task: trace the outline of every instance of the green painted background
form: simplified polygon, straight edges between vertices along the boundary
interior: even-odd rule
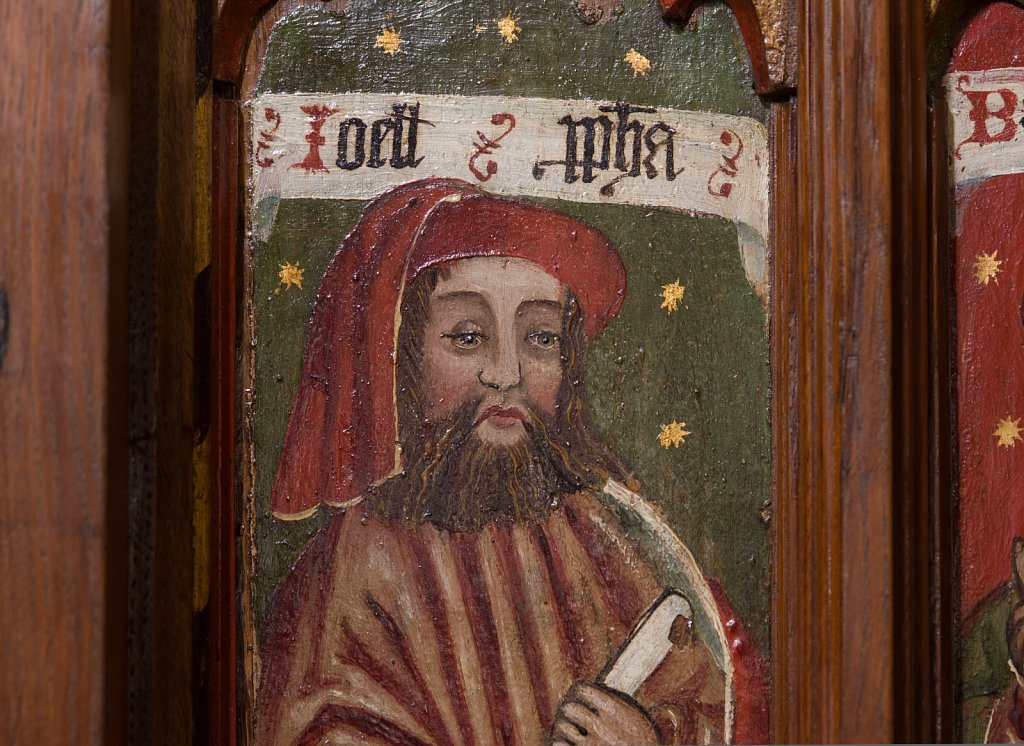
[[[992,592],[961,625],[960,674],[958,697],[960,708],[959,741],[963,743],[980,743],[984,741],[992,709],[1012,681],[1012,674],[1007,663],[1008,658],[1006,628],[1007,621],[1016,601],[1016,595],[1009,584]]]
[[[604,232],[620,249],[628,274],[627,298],[620,314],[591,348],[587,366],[591,415],[609,443],[641,477],[645,497],[659,505],[707,573],[719,579],[765,653],[768,646],[768,530],[760,516],[769,495],[770,457],[768,352],[764,311],[743,274],[734,224],[724,220],[635,207],[545,201],[556,209],[583,218]],[[626,2],[625,12],[600,27],[585,25],[569,0],[531,0],[513,3],[455,0],[398,6],[376,1],[350,3],[344,17],[306,8],[282,21],[274,32],[257,92],[379,91],[586,98],[722,112],[764,118],[764,106],[753,93],[748,62],[733,16],[722,4],[707,6],[691,29],[664,23],[654,2]],[[254,226],[266,240],[255,239],[256,383],[254,402],[257,573],[253,591],[258,625],[278,580],[325,517],[323,513],[302,522],[280,522],[269,514],[269,499],[287,421],[297,388],[308,322],[319,279],[331,256],[366,204],[355,201],[287,200],[260,204]],[[660,423],[682,420],[693,433],[680,448],[664,449],[656,442]],[[373,48],[382,25],[395,25],[409,42],[392,58]],[[670,316],[660,308],[660,287],[678,279],[686,288],[685,305]],[[276,294],[279,264],[298,261],[306,270],[302,290],[293,287]],[[507,45],[498,35],[493,21],[512,11],[523,31],[519,42]],[[646,77],[635,77],[622,58],[631,46],[648,56],[654,68]],[[472,30],[477,23],[489,24],[482,34]]]

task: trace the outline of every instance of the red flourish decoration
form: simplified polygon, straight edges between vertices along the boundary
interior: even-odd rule
[[[320,147],[326,143],[326,139],[321,134],[321,130],[327,118],[341,111],[321,105],[312,106],[301,106],[300,109],[309,117],[310,131],[304,138],[310,146],[309,152],[302,161],[291,165],[292,169],[301,168],[308,173],[320,172],[325,173],[329,172],[325,166],[320,155]]]
[[[984,145],[989,143],[1013,141],[1017,133],[1018,125],[1014,118],[1018,103],[1018,96],[1010,89],[1002,88],[991,90],[965,90],[963,86],[971,83],[969,76],[963,75],[958,78],[956,89],[967,97],[971,105],[969,117],[974,124],[974,132],[956,147],[954,154],[957,160],[963,159],[960,153],[962,147],[970,142]],[[1002,108],[995,110],[988,109],[988,99],[991,93],[998,93],[1004,102]],[[993,133],[988,130],[988,122],[991,117],[1002,121],[1002,126],[999,132]]]
[[[731,146],[735,138],[737,144],[736,151],[730,156],[726,155],[722,156],[722,162],[711,174],[708,179],[708,191],[713,196],[729,198],[734,184],[726,178],[717,189],[713,188],[712,183],[719,174],[723,174],[731,179],[737,176],[739,169],[737,163],[744,150],[744,144],[742,139],[734,130],[724,130],[720,136],[721,142],[727,146]]]
[[[481,155],[492,155],[495,149],[500,149],[500,143],[516,126],[515,117],[509,113],[496,113],[491,118],[491,123],[496,126],[507,124],[506,130],[492,140],[478,130],[476,134],[480,142],[474,142],[475,151],[469,160],[468,165],[470,171],[480,182],[487,182],[498,170],[498,164],[493,160],[488,160],[485,167],[486,173],[480,171],[476,166],[476,162]]]
[[[269,157],[263,157],[259,154],[264,150],[270,150],[270,143],[280,139],[275,135],[281,124],[281,115],[274,108],[266,107],[264,113],[265,119],[269,122],[273,122],[273,127],[260,131],[259,134],[261,139],[258,141],[255,154],[255,162],[262,168],[268,168],[274,164],[274,159]]]

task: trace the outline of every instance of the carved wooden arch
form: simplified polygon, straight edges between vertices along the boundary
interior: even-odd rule
[[[212,75],[215,80],[238,86],[241,80],[244,59],[249,40],[259,20],[277,0],[225,0],[216,21],[214,35]]]
[[[785,16],[781,3],[762,0],[724,0],[737,19],[752,67],[755,89],[758,94],[767,95],[789,92],[793,87],[787,67]],[[702,0],[659,0],[666,18],[684,23]],[[767,38],[774,38],[779,58],[771,64],[768,55]]]
[[[791,35],[787,21],[792,21],[793,13],[789,12],[789,0],[725,0],[737,19],[752,67],[755,89],[758,94],[767,95],[784,93],[793,90],[794,71],[788,47]],[[215,25],[212,72],[214,79],[238,87],[241,83],[248,43],[259,21],[278,0],[225,0]],[[704,0],[659,0],[664,16],[672,21],[685,22]],[[769,48],[774,52],[769,59]]]

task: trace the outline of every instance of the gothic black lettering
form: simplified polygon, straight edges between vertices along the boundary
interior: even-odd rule
[[[617,113],[616,131],[615,168],[626,173],[630,176],[640,176],[641,145],[644,127],[642,123],[636,120],[630,121],[630,116],[634,113],[655,113],[657,109],[646,107],[634,107],[624,103],[617,103],[613,105],[600,107],[600,111]],[[630,161],[627,168],[626,153],[626,139],[629,134],[633,135]]]
[[[351,118],[345,120],[340,126],[337,165],[344,170],[354,170],[362,166],[365,160],[365,137],[366,125],[360,118]],[[354,144],[354,154],[352,160],[348,158],[349,147],[348,143],[350,131],[355,127]]]
[[[647,124],[633,116],[637,114],[657,114],[656,108],[633,106],[626,103],[619,102],[598,107],[600,116],[574,118],[568,114],[556,121],[566,128],[565,154],[563,159],[538,160],[533,167],[533,178],[540,180],[545,177],[547,166],[564,166],[564,183],[571,184],[582,178],[583,183],[590,183],[599,177],[597,172],[607,172],[613,168],[621,173],[601,188],[601,193],[608,196],[614,193],[614,185],[624,178],[644,176],[650,180],[663,175],[666,180],[673,181],[682,170],[676,171],[674,163],[676,130],[663,121]],[[663,152],[663,168],[659,169],[655,162]],[[582,157],[579,149],[582,137]],[[615,115],[614,122],[607,114]],[[614,138],[614,155],[611,149]]]
[[[644,136],[644,142],[647,148],[648,154],[643,161],[646,175],[649,180],[658,177],[658,170],[653,163],[659,149],[664,149],[664,156],[665,164],[664,173],[666,180],[673,181],[681,170],[677,172],[674,167],[674,139],[675,129],[662,122],[660,122],[648,128]],[[657,142],[653,136],[657,133],[663,133],[663,137]]]
[[[342,122],[339,129],[337,165],[344,170],[354,170],[364,166],[377,169],[386,166],[396,169],[415,168],[423,161],[423,156],[416,157],[419,124],[433,126],[431,122],[421,119],[419,115],[420,104],[397,103],[392,106],[393,115],[375,120],[368,126],[362,119],[350,118]],[[367,157],[366,136],[368,127],[370,131],[369,153]],[[385,156],[386,141],[390,138],[390,154]]]
[[[570,184],[576,182],[580,177],[576,169],[583,168],[582,178],[584,183],[591,183],[595,178],[594,169],[608,170],[610,162],[610,149],[612,130],[611,120],[607,116],[585,117],[575,120],[569,115],[565,115],[557,121],[566,127],[566,152],[564,160],[537,161],[532,172],[535,179],[540,180],[545,172],[542,167],[552,165],[565,165],[564,182]],[[578,158],[577,142],[578,138],[577,132],[579,128],[583,128],[583,159]],[[595,160],[598,126],[601,128],[601,156]]]

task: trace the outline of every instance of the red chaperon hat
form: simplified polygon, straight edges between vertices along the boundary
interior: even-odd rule
[[[314,306],[298,392],[290,419],[271,500],[273,513],[284,520],[306,518],[322,504],[343,507],[356,503],[370,486],[403,468],[398,442],[395,381],[396,344],[403,290],[426,268],[456,259],[480,256],[512,257],[532,261],[575,292],[583,308],[585,329],[592,339],[620,309],[625,293],[625,271],[617,250],[603,234],[579,220],[533,203],[494,197],[459,179],[427,179],[396,187],[371,202],[326,269]]]

